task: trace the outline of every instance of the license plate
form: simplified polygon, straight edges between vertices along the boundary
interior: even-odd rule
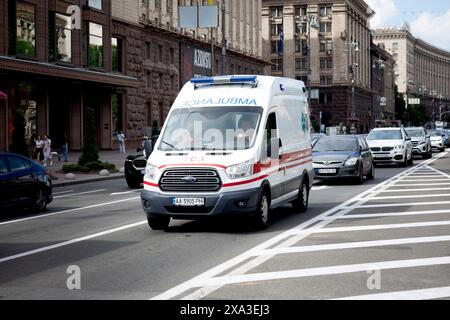
[[[204,206],[205,204],[205,199],[203,198],[173,198],[172,202],[174,206]]]
[[[322,174],[332,174],[337,172],[336,169],[319,169],[318,172]]]
[[[391,155],[381,154],[375,154],[375,158],[389,158],[390,156]]]

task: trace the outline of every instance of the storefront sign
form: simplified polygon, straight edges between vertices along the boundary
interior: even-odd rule
[[[189,44],[182,44],[181,49],[181,54],[182,60],[180,66],[180,70],[182,85],[189,81],[193,78],[205,77],[206,76],[211,76],[212,68],[211,52],[204,49],[204,48],[196,46]]]

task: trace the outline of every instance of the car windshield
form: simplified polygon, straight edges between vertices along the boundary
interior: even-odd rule
[[[328,137],[323,137],[317,141],[313,148],[313,152],[338,151],[357,151],[358,145],[356,139]]]
[[[160,142],[158,149],[163,151],[210,150],[238,150],[251,148],[254,144],[263,109],[259,107],[254,107],[250,109],[247,107],[202,107],[198,108],[185,108],[177,109],[172,112],[167,120],[167,124]]]
[[[374,130],[372,131],[371,131],[366,140],[400,140],[402,139],[402,135],[400,130]]]
[[[440,131],[435,130],[431,130],[427,132],[430,134],[428,135],[435,137],[440,137],[442,136],[442,132]]]
[[[422,129],[406,129],[407,134],[411,137],[420,137],[424,136],[424,133]]]

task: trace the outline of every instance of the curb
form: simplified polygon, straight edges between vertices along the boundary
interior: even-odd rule
[[[73,185],[88,183],[97,182],[108,180],[123,179],[125,179],[125,175],[117,175],[113,176],[101,177],[96,178],[92,178],[81,180],[70,181],[59,183],[54,183],[60,179],[54,181],[53,184],[53,188],[55,188]]]

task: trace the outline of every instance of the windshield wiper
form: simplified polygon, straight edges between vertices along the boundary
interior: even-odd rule
[[[173,149],[177,151],[181,151],[173,145],[163,140],[160,141]]]

